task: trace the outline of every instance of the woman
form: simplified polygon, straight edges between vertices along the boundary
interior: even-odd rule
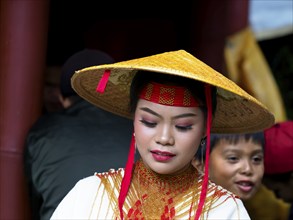
[[[72,79],[72,86],[79,95],[93,104],[106,110],[134,120],[134,131],[130,147],[129,157],[125,169],[113,170],[103,173],[99,173],[79,181],[59,205],[53,215],[51,219],[250,219],[241,201],[232,193],[208,181],[208,168],[203,179],[191,163],[198,148],[207,138],[207,152],[209,152],[209,132],[235,132],[256,131],[269,127],[274,123],[274,117],[262,104],[242,90],[235,84],[184,50],[180,50],[113,64],[90,67],[76,72]],[[141,157],[134,165],[134,155],[136,147]],[[205,164],[208,166],[208,153]]]

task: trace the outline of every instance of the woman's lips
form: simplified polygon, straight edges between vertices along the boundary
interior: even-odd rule
[[[154,150],[155,151],[150,151],[153,157],[156,161],[164,162],[169,160],[175,156],[176,155],[169,152]]]

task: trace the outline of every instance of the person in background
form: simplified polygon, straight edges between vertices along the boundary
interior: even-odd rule
[[[275,193],[275,195],[291,205],[288,219],[293,220],[293,120],[288,120],[286,121],[277,123],[270,128],[265,130],[265,148],[266,148],[264,160],[265,168],[265,172],[263,180],[264,184]]]
[[[61,68],[61,66],[55,65],[51,66],[47,66],[45,73],[45,78],[43,96],[43,103],[44,101],[43,112],[44,114],[50,112],[59,111],[63,109],[63,107],[61,97],[62,97],[60,89]]]
[[[77,52],[67,59],[62,68],[60,85],[60,89],[62,96],[60,100],[62,102],[64,110],[55,112],[48,112],[40,117],[30,130],[27,136],[25,150],[24,159],[25,171],[28,183],[30,193],[32,212],[32,219],[48,220],[59,203],[79,179],[83,178],[95,172],[99,172],[111,169],[117,169],[125,166],[132,130],[132,121],[118,116],[103,110],[95,107],[86,101],[80,98],[71,87],[70,80],[75,71],[81,68],[91,65],[108,64],[114,61],[112,57],[102,51],[90,49],[85,49]]]
[[[206,140],[209,147],[210,132],[244,132],[250,130],[258,131],[271,126],[274,122],[274,116],[259,102],[231,81],[213,69],[184,50],[178,50],[106,65],[93,66],[77,71],[72,78],[72,85],[79,95],[93,104],[118,115],[133,119],[133,132],[126,168],[94,174],[77,182],[77,183],[61,202],[50,219],[158,219],[250,219],[240,199],[222,187],[209,181],[207,168],[202,176],[192,165],[192,161],[200,143]],[[137,148],[141,158],[134,163],[134,157]]]
[[[270,192],[262,183],[262,178],[264,174],[264,153],[266,150],[264,136],[264,132],[256,132],[254,133],[230,134],[211,134],[210,163],[209,169],[210,171],[210,179],[215,183],[220,185],[239,196],[243,202],[252,220],[283,220],[287,219],[288,205],[275,198]],[[205,146],[201,146],[197,153],[193,163],[195,167],[201,171],[204,171],[205,151]],[[260,191],[267,196],[265,202],[259,195]]]
[[[255,132],[257,133],[233,134],[211,134],[210,158],[209,169],[210,179],[217,184],[223,187],[237,195],[243,200],[250,199],[258,190],[261,184],[264,171],[264,165],[263,161],[264,155],[264,139],[263,132]],[[204,170],[205,158],[205,146],[203,146],[198,151],[195,158],[194,164],[200,171]]]

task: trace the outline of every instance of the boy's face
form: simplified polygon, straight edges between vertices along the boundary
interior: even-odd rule
[[[237,195],[244,200],[250,199],[257,191],[261,185],[263,174],[264,174],[263,151],[261,144],[257,144],[252,142],[251,140],[247,141],[241,138],[237,144],[232,144],[225,140],[221,140],[217,145],[215,145],[210,155],[210,162],[209,175],[211,180],[227,189]]]

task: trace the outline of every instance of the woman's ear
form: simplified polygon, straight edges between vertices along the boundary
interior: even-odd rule
[[[200,172],[198,173],[204,174],[204,165],[203,161],[200,160],[195,157],[194,157],[192,161],[192,165]]]

